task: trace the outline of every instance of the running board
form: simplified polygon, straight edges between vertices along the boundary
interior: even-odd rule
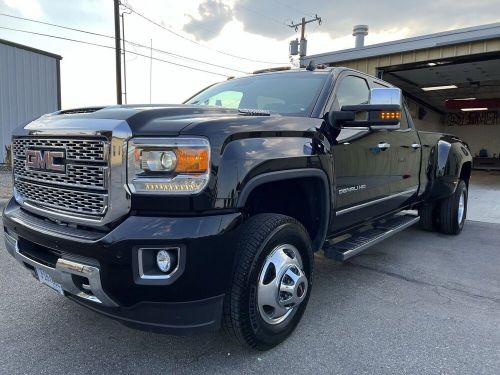
[[[399,214],[390,218],[373,224],[371,228],[363,231],[357,231],[351,234],[348,238],[332,244],[325,242],[324,249],[325,257],[340,261],[344,261],[356,255],[372,246],[397,233],[411,226],[419,221],[420,217],[418,216],[406,214]]]

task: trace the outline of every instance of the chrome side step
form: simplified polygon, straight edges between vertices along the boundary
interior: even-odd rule
[[[371,228],[365,230],[361,230],[353,233],[347,238],[334,243],[326,242],[324,246],[324,251],[325,257],[340,261],[344,261],[356,255],[372,246],[397,233],[411,226],[419,221],[420,217],[408,214],[399,214],[390,218],[373,224]]]

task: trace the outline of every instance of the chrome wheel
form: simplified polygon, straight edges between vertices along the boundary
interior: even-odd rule
[[[460,195],[460,196],[457,213],[458,217],[458,224],[461,224],[464,218],[465,208],[465,191],[462,191]]]
[[[289,244],[285,244],[274,248],[266,259],[259,275],[257,295],[257,301],[259,312],[262,318],[266,323],[275,325],[283,322],[306,297],[308,288],[308,281],[303,269],[303,265],[301,256],[297,248]]]

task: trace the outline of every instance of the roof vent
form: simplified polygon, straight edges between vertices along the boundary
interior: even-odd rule
[[[351,35],[355,36],[355,48],[359,48],[364,47],[364,39],[367,34],[368,36],[368,25],[357,25],[353,27],[353,34]]]

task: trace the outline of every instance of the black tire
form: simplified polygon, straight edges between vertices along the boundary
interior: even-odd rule
[[[421,229],[428,231],[434,231],[438,228],[437,217],[437,211],[435,203],[429,203],[419,207],[418,212],[420,219],[419,224]]]
[[[310,238],[304,227],[296,220],[288,216],[277,214],[259,214],[250,218],[243,224],[237,246],[237,253],[233,270],[231,285],[224,302],[224,328],[227,334],[242,344],[258,350],[267,350],[281,343],[293,332],[300,320],[305,310],[312,287],[313,265],[313,255]],[[303,264],[303,273],[307,276],[308,285],[305,296],[302,302],[294,307],[285,320],[277,324],[270,324],[263,319],[259,310],[257,300],[257,288],[262,269],[271,252],[282,244],[290,244],[298,250]]]
[[[441,201],[439,209],[440,229],[441,233],[456,235],[460,233],[463,228],[465,222],[467,211],[468,192],[466,183],[462,180],[460,180],[453,195]],[[459,220],[459,203],[462,195],[464,196],[464,203],[463,214]]]

